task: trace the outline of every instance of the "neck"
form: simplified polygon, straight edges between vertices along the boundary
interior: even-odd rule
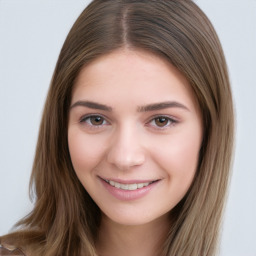
[[[133,226],[131,225],[123,225],[116,223],[104,216],[102,218],[97,245],[97,248],[100,256],[126,256],[130,255],[137,256],[155,256],[160,255],[163,244],[167,236],[170,227],[168,217],[167,215],[158,219],[146,224]]]

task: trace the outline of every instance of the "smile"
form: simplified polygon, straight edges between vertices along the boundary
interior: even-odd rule
[[[156,181],[141,183],[125,184],[120,183],[110,180],[103,179],[105,180],[103,181],[105,181],[113,187],[124,190],[130,190],[130,191],[139,189],[145,187],[146,187]]]

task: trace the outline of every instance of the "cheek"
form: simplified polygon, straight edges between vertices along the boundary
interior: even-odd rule
[[[200,148],[201,144],[201,133],[197,134],[184,133],[180,133],[165,139],[159,146],[154,148],[155,159],[165,172],[166,175],[171,179],[172,183],[175,182],[180,183],[181,187],[184,185],[187,189],[190,185],[194,177],[197,168]]]
[[[103,145],[101,143],[97,143],[94,139],[81,133],[74,131],[70,130],[68,134],[68,142],[71,159],[74,169],[79,179],[83,176],[89,174],[93,169],[99,162],[103,153],[103,149],[101,145]]]

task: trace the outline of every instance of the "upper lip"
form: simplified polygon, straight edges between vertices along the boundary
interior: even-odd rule
[[[138,183],[136,184],[141,183],[151,183],[159,180],[161,179],[133,179],[127,180],[121,179],[111,178],[99,177],[104,180],[117,182],[123,184],[133,184]]]

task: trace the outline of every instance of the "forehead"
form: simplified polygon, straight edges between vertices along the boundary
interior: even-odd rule
[[[74,85],[72,101],[73,102],[85,97],[92,97],[96,100],[103,100],[108,101],[117,98],[127,99],[131,98],[134,100],[138,99],[147,101],[148,100],[154,101],[158,96],[160,101],[173,100],[169,98],[171,97],[189,100],[192,105],[194,102],[194,96],[190,85],[186,79],[171,63],[155,54],[139,50],[130,50],[120,49],[100,57],[82,68],[78,76]]]

